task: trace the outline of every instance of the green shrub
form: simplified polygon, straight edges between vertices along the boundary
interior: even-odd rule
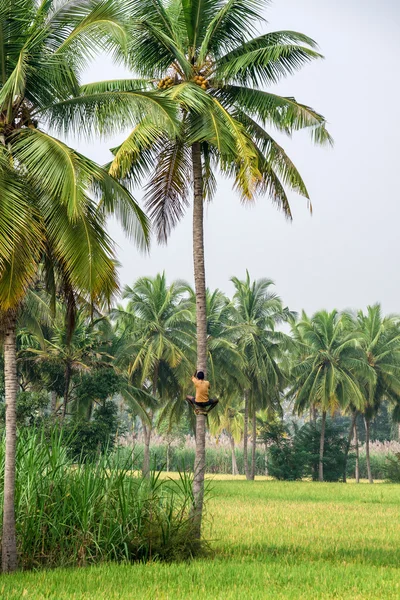
[[[299,429],[295,430],[294,434],[290,439],[278,438],[269,449],[268,464],[268,473],[277,479],[294,480],[309,476],[314,480],[318,480],[319,455],[321,424],[320,420],[316,425],[308,423]],[[338,481],[343,477],[345,458],[346,439],[331,420],[327,420],[325,430],[324,454],[323,458],[324,476],[324,481]]]
[[[389,481],[393,483],[400,483],[400,453],[395,454],[397,455],[391,456],[387,456],[386,459],[385,470],[384,468],[385,474],[385,478]]]
[[[35,568],[41,566],[82,565],[104,561],[128,561],[154,559],[169,560],[190,557],[200,550],[199,543],[193,536],[189,515],[192,502],[191,481],[185,474],[177,483],[170,480],[161,481],[154,473],[149,479],[135,478],[119,459],[117,467],[103,454],[96,463],[87,462],[73,464],[64,445],[63,433],[53,430],[49,443],[45,435],[25,430],[19,436],[17,450],[16,518],[19,559],[22,568]],[[0,447],[0,464],[2,468],[0,482],[0,511],[2,515],[4,459],[4,440]]]
[[[94,410],[93,419],[89,420],[78,418],[68,421],[64,428],[66,435],[64,439],[70,458],[75,461],[90,460],[96,459],[99,455],[109,451],[114,447],[117,432],[121,431],[118,415],[118,409],[114,402],[108,400]]]
[[[282,440],[279,444],[275,444],[270,447],[268,455],[268,473],[273,477],[279,480],[297,480],[302,478],[304,466],[302,461],[296,453],[292,440]]]
[[[323,472],[325,481],[340,481],[343,477],[345,462],[345,450],[347,441],[341,430],[332,419],[326,419],[323,462]],[[295,451],[303,465],[303,476],[310,477],[314,480],[318,480],[320,439],[321,431],[321,421],[319,420],[315,426],[313,423],[307,423],[296,432],[295,436],[294,445]]]

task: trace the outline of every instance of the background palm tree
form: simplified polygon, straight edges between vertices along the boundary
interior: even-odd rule
[[[111,338],[105,334],[104,319],[98,318],[93,320],[87,306],[77,310],[72,331],[70,333],[66,319],[65,309],[62,305],[57,307],[57,311],[52,320],[51,328],[46,331],[39,331],[30,336],[29,343],[25,343],[19,354],[21,360],[26,364],[30,362],[41,366],[45,365],[55,372],[63,372],[63,402],[57,410],[61,410],[64,419],[66,415],[71,397],[71,385],[73,381],[74,374],[91,371],[92,369],[110,366],[112,358],[112,350],[110,346]],[[90,418],[92,408],[91,404],[87,406],[75,407],[86,413]]]
[[[232,278],[235,289],[232,310],[233,319],[236,327],[240,352],[243,358],[244,370],[247,381],[243,389],[244,395],[244,455],[245,473],[247,479],[254,479],[255,471],[255,453],[257,436],[256,427],[256,411],[261,408],[274,407],[279,396],[279,392],[284,384],[284,376],[279,365],[279,360],[287,340],[287,336],[276,330],[276,326],[290,314],[283,307],[280,298],[268,290],[274,282],[266,279],[251,281],[248,271],[245,280],[240,280],[236,277]],[[251,469],[249,470],[247,445],[249,415],[252,419],[252,454]]]
[[[327,413],[333,413],[340,407],[344,408],[351,402],[358,410],[362,410],[364,405],[364,395],[360,387],[373,381],[374,375],[369,366],[365,356],[358,344],[356,335],[348,327],[348,315],[339,315],[335,310],[331,312],[321,311],[309,318],[304,312],[300,321],[292,326],[300,332],[296,335],[298,342],[297,357],[294,353],[291,372],[292,384],[289,392],[294,398],[294,409],[299,415],[311,407],[318,407],[322,412],[319,461],[319,480],[323,482],[323,464],[325,428]]]
[[[137,280],[132,287],[126,286],[123,295],[129,301],[125,310],[121,306],[112,314],[117,318],[119,331],[123,338],[120,355],[132,381],[137,381],[151,394],[154,401],[142,407],[146,412],[148,418],[142,422],[145,442],[143,464],[143,474],[148,475],[150,467],[150,443],[155,410],[180,390],[179,380],[190,372],[190,363],[188,359],[188,350],[190,358],[190,346],[193,339],[193,331],[189,306],[184,300],[187,285],[178,281],[167,286],[165,274],[160,274],[153,278],[144,277]]]
[[[81,88],[82,96],[74,101],[59,104],[52,113],[55,122],[59,119],[88,128],[95,121],[102,131],[109,131],[111,123],[126,125],[125,99],[139,90],[157,90],[159,98],[175,105],[178,121],[173,124],[168,119],[160,121],[159,112],[155,120],[150,113],[131,119],[131,132],[126,140],[115,149],[110,171],[114,176],[133,183],[147,178],[147,204],[160,240],[165,241],[171,230],[183,215],[188,204],[189,189],[193,190],[193,252],[197,323],[197,370],[207,371],[206,291],[203,226],[203,204],[206,197],[211,198],[216,190],[215,171],[231,176],[243,200],[252,200],[257,193],[266,193],[290,219],[291,212],[284,186],[309,198],[306,186],[292,162],[268,131],[271,126],[289,135],[298,130],[308,128],[315,143],[331,142],[324,117],[292,98],[283,97],[263,90],[313,60],[321,58],[312,39],[298,32],[282,31],[254,36],[256,23],[263,22],[261,10],[267,3],[239,0],[179,0],[171,3],[161,0],[133,0],[130,4],[129,38],[128,51],[123,58],[141,78],[96,83]],[[195,520],[200,533],[204,487],[205,445],[205,416],[196,415],[196,456],[194,474]]]
[[[363,412],[366,434],[365,440],[367,469],[369,482],[373,483],[370,461],[370,420],[378,411],[383,401],[387,400],[391,403],[393,408],[400,405],[400,340],[399,317],[395,316],[383,317],[379,303],[368,307],[366,313],[359,311],[357,317],[357,326],[361,346],[364,352],[369,366],[374,372],[374,377],[368,384],[363,386],[365,401]]]

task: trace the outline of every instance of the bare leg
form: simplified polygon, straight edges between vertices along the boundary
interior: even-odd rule
[[[195,407],[195,397],[193,396],[187,395],[186,398],[185,398],[188,403],[193,407]]]

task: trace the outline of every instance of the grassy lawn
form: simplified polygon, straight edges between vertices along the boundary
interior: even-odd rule
[[[29,572],[0,577],[0,598],[6,600],[60,600],[217,599],[226,600],[244,598],[249,600],[268,599],[373,599],[398,600],[400,596],[400,486],[386,485],[317,484],[312,482],[286,483],[263,480],[253,482],[224,480],[212,481],[212,499],[208,504],[206,534],[212,541],[212,554],[209,558],[181,564],[109,565],[86,569]]]

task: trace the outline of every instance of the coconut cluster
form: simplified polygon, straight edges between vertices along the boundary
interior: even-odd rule
[[[209,86],[209,84],[205,77],[201,75],[196,75],[193,79],[194,83],[195,83],[200,86],[203,90],[207,90]]]
[[[160,81],[158,84],[158,88],[161,89],[167,89],[175,84],[174,79],[168,76],[164,78],[160,80]]]

